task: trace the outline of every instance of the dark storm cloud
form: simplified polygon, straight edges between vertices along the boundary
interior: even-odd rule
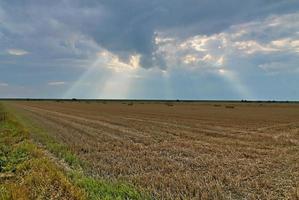
[[[89,27],[87,34],[91,35],[102,46],[119,55],[125,55],[129,53],[136,52],[142,55],[142,63],[144,67],[151,67],[154,63],[152,58],[152,54],[155,47],[153,42],[156,31],[168,31],[173,35],[177,34],[186,37],[198,34],[211,34],[219,32],[233,24],[273,14],[289,12],[293,11],[299,4],[297,1],[284,1],[258,0],[250,1],[228,0],[224,1],[214,0],[181,0],[177,1],[161,0],[146,1],[134,0],[122,1],[112,0],[102,1],[97,5],[101,6],[107,11],[107,15],[100,26],[94,25]]]

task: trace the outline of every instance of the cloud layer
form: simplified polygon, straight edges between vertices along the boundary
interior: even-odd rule
[[[67,0],[61,1],[5,0],[0,2],[0,82],[10,83],[5,90],[16,96],[36,96],[53,97],[70,96],[93,97],[172,98],[261,98],[294,99],[299,98],[299,93],[295,86],[299,83],[296,78],[299,72],[299,31],[298,14],[299,2],[294,0],[283,1],[255,0],[250,1],[228,0],[224,1],[214,0],[159,0],[93,1]],[[16,88],[24,86],[31,93],[21,92]],[[119,87],[124,87],[124,92],[119,91]],[[283,82],[289,80],[289,85]]]

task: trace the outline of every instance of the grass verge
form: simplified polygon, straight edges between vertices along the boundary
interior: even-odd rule
[[[13,199],[86,199],[85,192],[77,186],[74,186],[69,179],[60,168],[47,157],[42,150],[33,143],[29,136],[29,132],[22,127],[12,116],[8,116],[5,120],[0,120],[0,200]],[[0,104],[0,113],[3,113],[3,108]]]
[[[83,195],[77,198],[96,200],[102,199],[107,200],[113,199],[118,200],[126,199],[127,200],[150,199],[149,195],[145,192],[142,192],[138,189],[131,185],[127,183],[116,181],[105,180],[91,177],[84,173],[84,169],[88,164],[79,159],[67,146],[57,141],[49,135],[47,131],[39,127],[35,124],[29,119],[9,105],[5,104],[5,108],[9,113],[13,114],[17,121],[18,126],[22,127],[26,127],[27,130],[23,129],[27,136],[33,138],[37,142],[41,144],[51,153],[66,163],[70,169],[66,171],[66,176],[74,186],[82,189]],[[0,194],[1,192],[1,186],[0,188]]]

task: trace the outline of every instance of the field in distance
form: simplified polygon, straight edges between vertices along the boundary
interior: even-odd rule
[[[299,104],[243,103],[224,103],[210,102],[204,103],[168,102],[135,102],[109,101],[101,102],[73,101],[16,101],[7,103],[21,115],[31,120],[32,123],[44,129],[59,142],[65,144],[81,159],[89,164],[84,170],[92,175],[111,180],[121,180],[132,184],[149,192],[154,198],[163,199],[292,199],[299,198]]]

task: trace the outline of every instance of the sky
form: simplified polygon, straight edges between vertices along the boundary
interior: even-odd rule
[[[299,0],[251,0],[247,1],[233,0],[77,0],[0,0],[0,98],[20,97],[25,98],[79,98],[154,99],[194,99],[237,100],[241,99],[256,100],[299,100]]]

